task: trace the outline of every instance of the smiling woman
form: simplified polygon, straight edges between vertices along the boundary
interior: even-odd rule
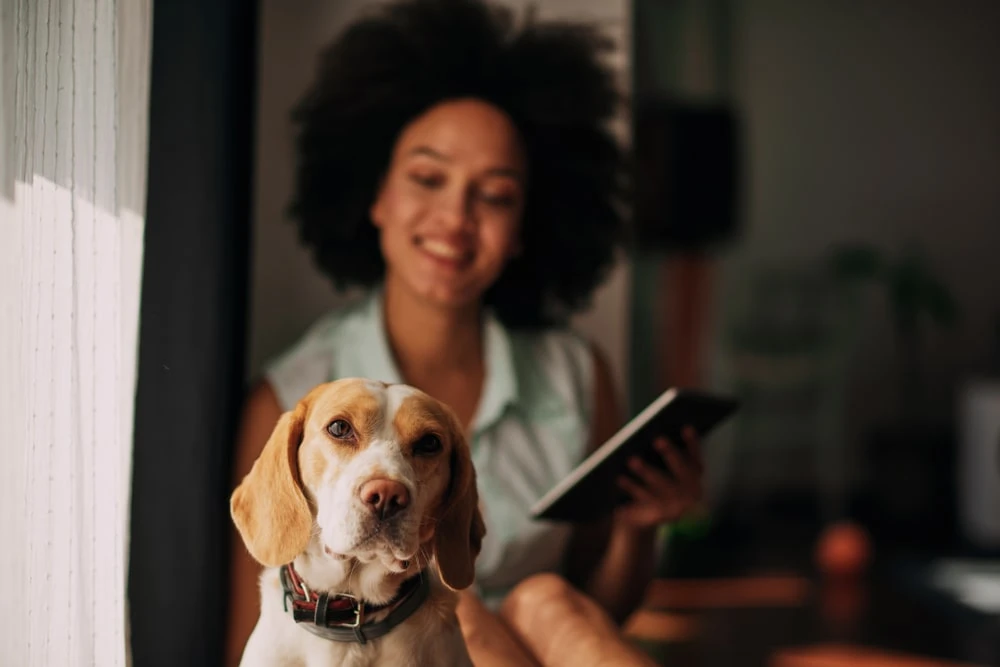
[[[637,605],[652,575],[655,530],[697,501],[700,492],[696,442],[691,466],[669,454],[672,478],[640,464],[629,510],[596,526],[571,526],[532,521],[529,507],[622,424],[607,363],[594,345],[565,326],[569,316],[585,307],[622,248],[627,184],[624,153],[611,128],[620,102],[615,73],[603,58],[614,46],[595,25],[526,21],[516,25],[513,13],[478,0],[405,0],[382,5],[347,28],[322,54],[315,80],[295,112],[297,172],[291,209],[302,240],[335,287],[365,287],[365,299],[321,317],[301,339],[269,363],[247,403],[237,449],[234,484],[250,470],[278,420],[316,386],[338,378],[356,377],[412,385],[451,407],[469,438],[487,532],[476,564],[468,615],[460,615],[476,663],[483,658],[474,630],[485,617],[509,637],[539,630],[521,612],[503,621],[491,611],[519,609],[518,599],[565,609],[581,630],[611,627]],[[255,621],[257,566],[237,547],[232,577],[231,660],[234,664]],[[544,636],[521,636],[535,655],[518,663],[550,662]],[[570,659],[569,645],[555,652]],[[546,571],[561,576],[537,580]]]

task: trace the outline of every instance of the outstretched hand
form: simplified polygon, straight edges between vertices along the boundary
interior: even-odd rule
[[[702,487],[703,465],[699,440],[693,429],[685,428],[682,435],[687,454],[664,437],[654,441],[655,448],[665,462],[669,473],[654,467],[636,456],[629,460],[629,469],[632,475],[622,475],[617,482],[630,495],[631,501],[616,511],[615,520],[634,528],[647,529],[678,520],[702,501]]]

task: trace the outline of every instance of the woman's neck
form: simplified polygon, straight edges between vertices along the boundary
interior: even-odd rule
[[[479,306],[453,310],[435,307],[414,297],[387,280],[384,291],[383,314],[388,342],[404,380],[408,382],[458,370],[467,372],[482,368],[483,360],[482,325]]]

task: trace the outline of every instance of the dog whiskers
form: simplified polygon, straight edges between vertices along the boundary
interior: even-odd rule
[[[359,583],[353,580],[354,576],[356,570],[360,564],[360,561],[356,559],[352,559],[353,561],[350,569],[347,575],[346,579],[353,587]]]
[[[430,562],[430,558],[424,547],[420,546],[415,556],[418,571],[417,575],[422,581],[424,576],[426,567]]]

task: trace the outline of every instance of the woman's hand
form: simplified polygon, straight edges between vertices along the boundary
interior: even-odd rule
[[[699,441],[693,429],[685,428],[682,435],[687,454],[664,438],[657,439],[653,444],[666,462],[669,474],[635,457],[628,462],[632,476],[624,475],[618,479],[619,484],[633,500],[616,511],[615,522],[636,529],[648,529],[679,519],[701,501],[703,467]]]

